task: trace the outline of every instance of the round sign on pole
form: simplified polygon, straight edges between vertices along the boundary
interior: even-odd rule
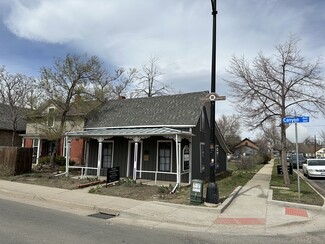
[[[304,142],[304,140],[308,137],[307,128],[302,125],[298,123],[297,124],[297,137],[298,141],[296,142],[300,143]],[[291,124],[286,130],[286,137],[290,142],[295,143],[296,141],[295,128],[295,124]]]

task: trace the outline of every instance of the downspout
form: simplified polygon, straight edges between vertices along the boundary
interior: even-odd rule
[[[65,174],[68,178],[69,174],[69,167],[70,151],[70,145],[68,137],[68,135],[66,135],[66,141],[65,139],[66,147],[66,170]]]
[[[176,184],[171,192],[173,195],[176,191],[176,190],[179,186],[179,184],[177,182]]]

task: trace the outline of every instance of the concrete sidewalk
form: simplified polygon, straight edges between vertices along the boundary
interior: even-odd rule
[[[272,161],[262,168],[247,184],[221,205],[217,207],[189,206],[151,201],[141,201],[116,197],[90,194],[82,190],[69,190],[32,185],[0,180],[0,198],[19,201],[44,207],[53,208],[85,215],[101,212],[118,216],[107,220],[113,222],[155,228],[177,229],[187,231],[211,232],[239,234],[282,234],[314,231],[325,228],[325,214],[324,207],[317,207],[272,201],[269,186],[273,165]]]

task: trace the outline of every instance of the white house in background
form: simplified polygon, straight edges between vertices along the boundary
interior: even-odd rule
[[[320,149],[316,151],[316,158],[325,158],[325,148],[323,147],[324,148],[320,148]]]

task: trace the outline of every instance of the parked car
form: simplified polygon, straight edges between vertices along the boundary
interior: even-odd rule
[[[308,178],[313,177],[325,177],[325,159],[307,159],[307,161],[304,165],[303,163],[303,171],[304,175],[308,177]]]
[[[293,168],[296,169],[297,167],[297,158],[296,154],[292,154],[290,158],[290,161],[289,161]],[[302,155],[304,154],[298,154],[298,158],[299,168],[301,168],[303,167],[301,166],[307,162],[306,158]]]

